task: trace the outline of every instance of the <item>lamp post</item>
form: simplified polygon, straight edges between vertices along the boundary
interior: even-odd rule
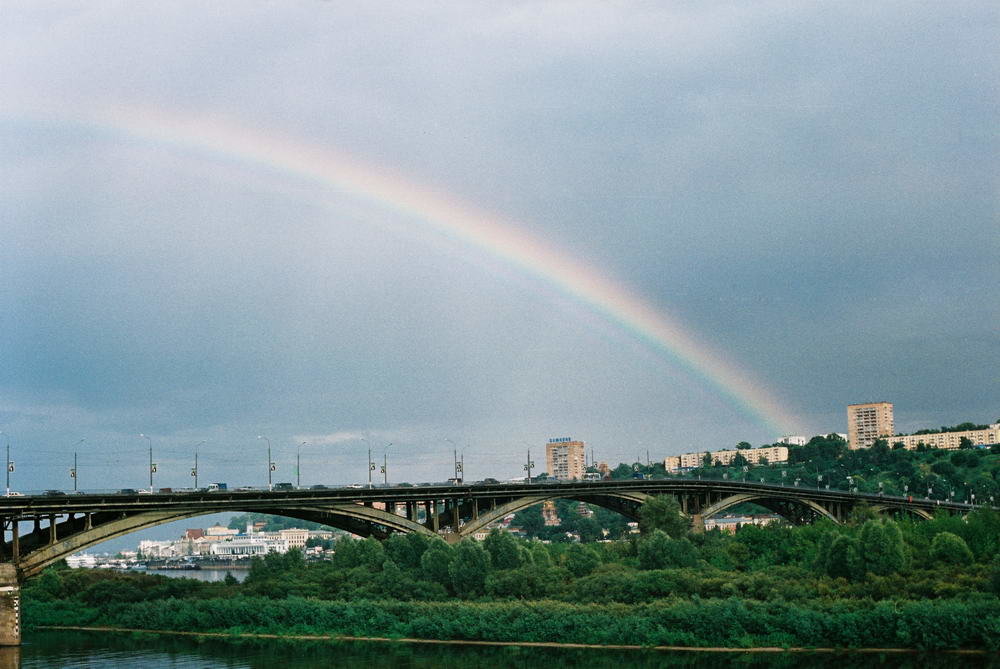
[[[73,466],[70,472],[70,476],[73,480],[73,489],[74,493],[78,493],[78,479],[77,456],[77,452],[74,450],[73,457]],[[82,438],[73,444],[74,448],[87,440]]]
[[[198,458],[199,454],[198,450],[201,445],[207,443],[204,439],[195,445],[194,463],[194,467],[191,471],[191,475],[194,479],[194,487],[197,491],[198,487]]]
[[[383,454],[383,464],[381,468],[381,472],[383,475],[384,480],[383,482],[386,487],[388,486],[387,461],[387,454],[388,448],[392,446],[392,442],[389,442],[385,447]]]
[[[267,469],[268,489],[270,492],[273,488],[272,477],[272,473],[276,470],[276,466],[272,459],[271,452],[271,445],[268,437],[261,435],[257,435],[258,440],[264,439],[267,444]]]
[[[152,448],[151,443],[151,437],[140,432],[140,437],[147,439],[149,446],[149,489],[152,494],[153,490],[153,475],[156,471],[156,466],[153,462]]]
[[[297,446],[296,463],[296,487],[299,488],[301,487],[301,462],[300,458],[301,452],[301,447],[307,445],[307,441],[303,441]]]
[[[15,470],[14,462],[10,458],[10,445],[8,439],[6,446],[6,492],[9,496],[10,490],[10,474]],[[1,431],[0,434],[4,434]]]
[[[523,468],[527,473],[526,483],[531,483],[531,472],[534,465],[530,455],[530,449],[528,449],[527,454],[527,460]]]

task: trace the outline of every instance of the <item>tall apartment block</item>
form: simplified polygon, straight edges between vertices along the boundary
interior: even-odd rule
[[[563,480],[582,479],[585,471],[585,443],[581,441],[575,441],[568,437],[549,439],[546,448],[546,454],[547,472],[551,477]]]
[[[848,438],[849,448],[854,449],[871,447],[877,438],[890,437],[894,434],[893,404],[888,402],[877,402],[875,403],[853,404],[847,406]]]

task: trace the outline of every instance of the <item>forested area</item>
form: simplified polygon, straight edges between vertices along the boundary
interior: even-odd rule
[[[835,434],[813,437],[805,446],[788,446],[789,462],[780,466],[771,464],[753,465],[738,457],[729,467],[710,463],[679,475],[698,478],[743,480],[773,484],[825,487],[842,490],[856,489],[860,492],[904,496],[908,494],[916,497],[960,501],[974,501],[978,503],[989,503],[990,499],[1000,500],[1000,445],[984,448],[966,448],[958,450],[926,449],[908,450],[892,446],[892,437],[878,441],[870,448],[850,450],[845,441]],[[662,464],[637,462],[630,464],[622,463],[610,471],[611,478],[626,479],[638,474],[652,478],[662,478],[668,476]],[[751,446],[742,441],[743,448]]]

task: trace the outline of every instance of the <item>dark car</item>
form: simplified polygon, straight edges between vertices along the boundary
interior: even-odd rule
[[[138,491],[136,489],[125,488],[118,490],[117,494],[130,495],[137,495]]]
[[[45,490],[42,495],[51,496],[64,496],[66,495],[65,491],[52,489],[53,490]]]
[[[294,486],[289,482],[282,482],[273,484],[273,491],[290,491],[294,489]]]
[[[309,488],[312,490],[328,490],[329,488],[325,485],[319,484],[315,484],[317,485],[313,485]]]

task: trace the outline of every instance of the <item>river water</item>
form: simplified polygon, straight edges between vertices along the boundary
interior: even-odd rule
[[[397,642],[326,642],[265,639],[229,640],[170,636],[67,631],[38,631],[25,634],[22,648],[0,650],[0,669],[80,668],[97,669],[136,667],[183,669],[301,669],[317,667],[335,667],[347,669],[586,669],[649,669],[662,667],[707,668],[738,666],[750,669],[779,669],[787,667],[807,667],[847,669],[872,666],[903,669],[960,667],[973,669],[1000,667],[995,658],[986,656],[850,654],[661,652],[649,650],[619,651],[610,650],[417,644]]]
[[[210,582],[219,582],[223,581],[228,573],[241,582],[245,579],[249,572],[247,569],[234,569],[230,570],[220,569],[178,570],[148,569],[144,570],[127,570],[131,573],[142,573],[160,575],[175,578],[188,578],[201,581]]]

